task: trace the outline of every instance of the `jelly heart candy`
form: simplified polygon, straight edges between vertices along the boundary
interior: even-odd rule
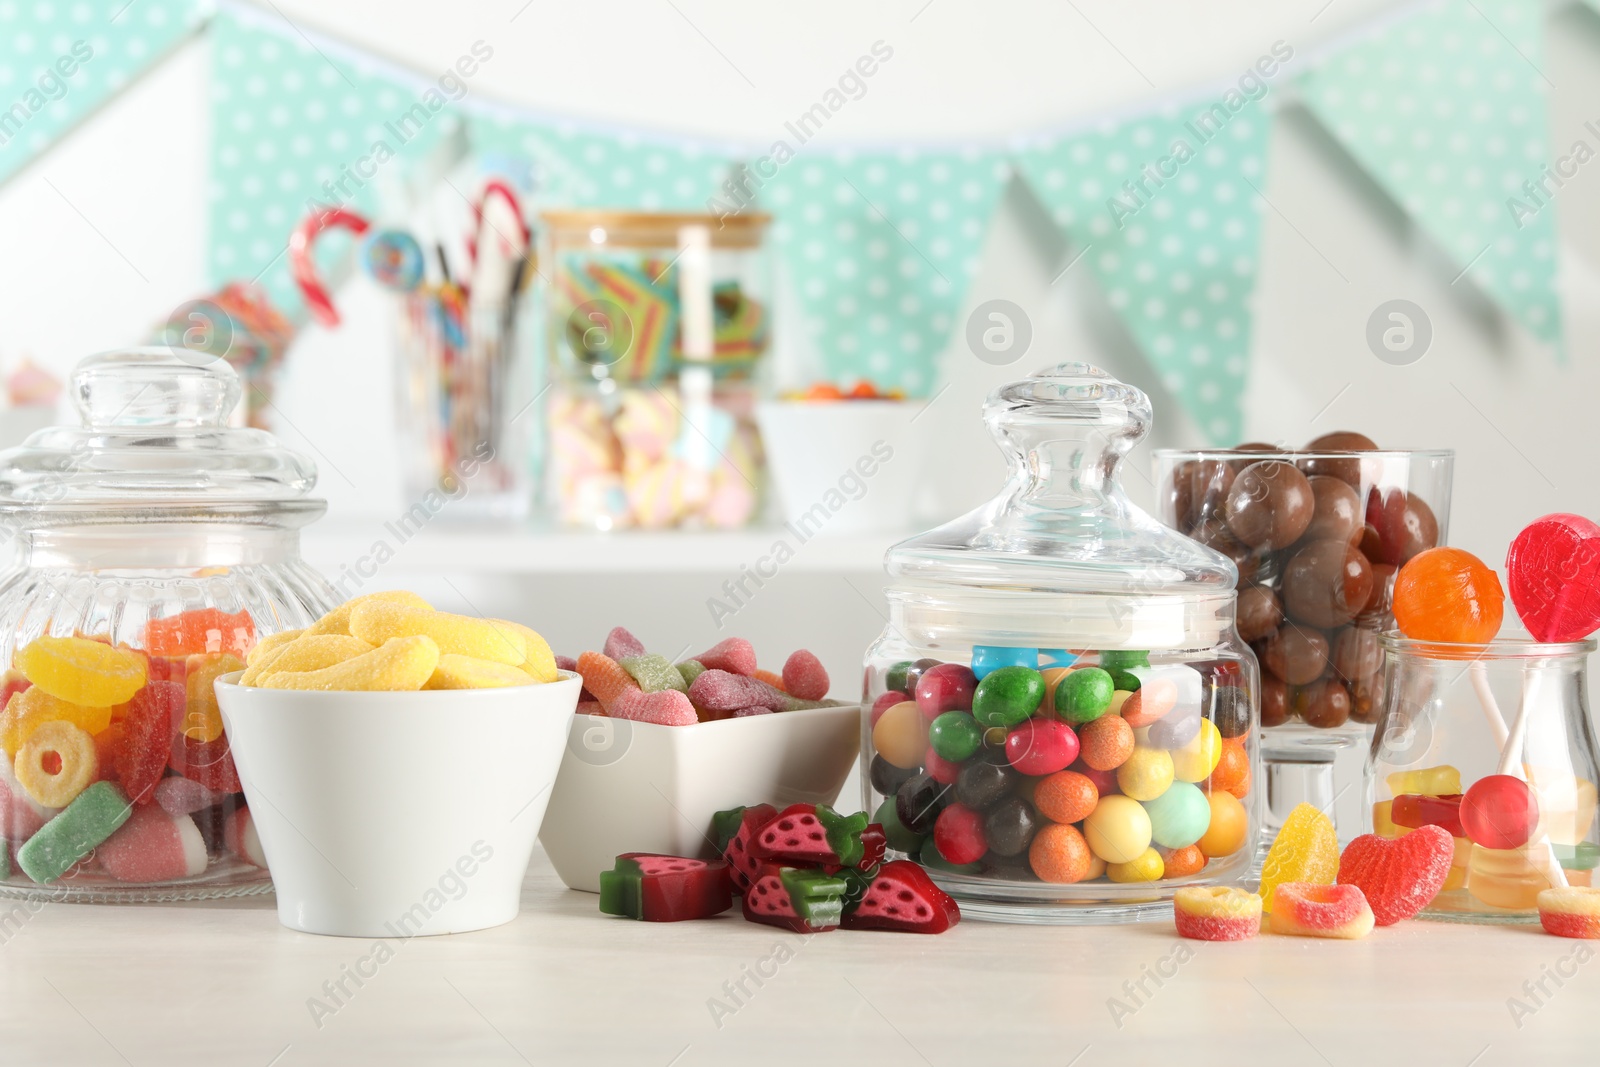
[[[1361,889],[1354,885],[1332,885],[1321,883],[1285,882],[1276,885],[1270,899],[1270,930],[1279,934],[1337,939],[1361,939],[1374,928],[1374,915]]]
[[[96,780],[99,770],[97,750],[92,736],[72,723],[60,720],[53,720],[39,725],[19,750],[14,760],[14,772],[21,785],[36,802],[46,807],[60,808],[66,806]]]
[[[308,635],[294,641],[282,644],[260,657],[246,669],[238,683],[242,685],[256,685],[264,675],[281,671],[304,672],[323,669],[372,651],[374,646],[353,636],[336,634]]]
[[[688,688],[676,666],[660,654],[643,654],[618,660],[619,665],[631,676],[640,689],[647,693],[670,689],[687,693]]]
[[[1347,846],[1341,858],[1337,877],[1340,884],[1351,884],[1360,887],[1380,927],[1413,917],[1431,902],[1442,888],[1451,868],[1455,849],[1454,839],[1446,829],[1437,825],[1425,825],[1404,837],[1391,840],[1372,834],[1359,836]]]
[[[227,613],[212,607],[181,612],[168,618],[150,619],[146,624],[143,637],[144,648],[150,655],[170,658],[207,653],[228,653],[243,658],[255,643],[255,626],[248,612]]]
[[[859,903],[844,915],[842,925],[849,929],[866,929],[933,934],[942,933],[960,921],[960,911],[956,902],[936,886],[916,863],[905,859],[883,864],[873,876]]]
[[[830,687],[830,681],[827,671],[819,659],[809,651],[803,649],[792,653],[785,663],[782,672],[783,689],[797,698],[808,700],[821,700],[826,698]]]
[[[722,843],[720,853],[728,865],[735,890],[742,893],[746,891],[759,872],[763,862],[753,851],[755,837],[765,825],[777,816],[777,809],[768,803],[718,812],[713,818],[714,833],[717,841]]]
[[[13,759],[23,744],[40,725],[51,720],[69,722],[92,735],[105,730],[112,720],[113,709],[109,707],[84,707],[52,696],[39,687],[32,687],[13,696],[0,714],[0,743],[8,760]]]
[[[135,804],[150,803],[170,759],[174,731],[182,720],[186,702],[185,684],[169,681],[151,681],[129,702],[124,720],[124,738],[116,769],[123,788]]]
[[[1428,826],[1443,827],[1453,838],[1466,836],[1461,820],[1461,809],[1462,795],[1458,793],[1453,795],[1435,796],[1412,794],[1403,794],[1396,796],[1390,806],[1389,817],[1394,825],[1413,829]]]
[[[607,657],[620,662],[622,659],[645,655],[647,651],[644,645],[624,627],[619,626],[612,629],[607,636],[602,651]]]
[[[732,897],[727,863],[644,853],[627,853],[617,857],[612,871],[601,871],[599,909],[602,913],[651,922],[669,922],[705,918],[727,911],[731,907]]]
[[[748,676],[753,674],[758,665],[753,647],[750,642],[742,638],[735,637],[726,639],[705,652],[692,658],[708,670],[718,670]]]
[[[1600,888],[1574,886],[1541,890],[1537,897],[1537,906],[1541,925],[1547,933],[1567,938],[1600,939]]]
[[[100,780],[85,788],[68,807],[49,821],[18,850],[17,859],[24,872],[36,883],[47,884],[56,881],[124,824],[133,813],[133,806],[116,784]]]
[[[457,654],[492,660],[516,667],[527,659],[526,640],[518,630],[490,620],[412,607],[392,602],[375,600],[361,604],[351,612],[349,623],[351,634],[377,647],[392,639],[426,637],[443,653]]]
[[[187,813],[175,816],[155,805],[137,807],[126,823],[96,848],[95,853],[102,867],[111,877],[124,882],[147,883],[167,882],[198,875],[204,871],[209,860],[204,840],[193,819]]]
[[[1262,909],[1262,897],[1234,886],[1192,886],[1178,889],[1174,896],[1174,916],[1177,932],[1181,937],[1210,941],[1238,941],[1252,938],[1259,932]]]
[[[786,928],[804,933],[833,929],[839,925],[843,914],[843,898],[848,886],[843,878],[818,870],[793,868],[767,864],[762,867],[743,897],[743,913],[747,920]]]
[[[865,812],[844,817],[826,805],[801,803],[785,809],[763,827],[754,839],[753,852],[761,859],[790,863],[843,866],[856,866],[864,856],[862,834],[868,822]]]
[[[613,717],[667,726],[694,725],[698,720],[694,707],[685,694],[674,690],[664,690],[647,694],[636,688],[623,690],[614,700],[608,710]]]
[[[245,658],[247,666],[254,667],[264,656],[292,642],[306,634],[306,630],[284,630],[261,638],[249,651]]]
[[[1600,525],[1574,514],[1552,514],[1532,522],[1513,539],[1506,558],[1508,592],[1521,620],[1535,640],[1543,642],[1567,642],[1581,640],[1600,628]]]
[[[223,723],[214,688],[216,679],[226,674],[242,670],[245,664],[231,653],[192,655],[187,664],[186,682],[187,705],[180,729],[185,736],[201,742],[213,741],[223,733]]]
[[[320,670],[304,672],[272,672],[259,679],[265,688],[333,691],[419,691],[437,668],[440,655],[439,646],[428,636],[392,637],[372,651]]]
[[[441,654],[437,667],[423,688],[429,690],[495,688],[536,684],[533,678],[521,669],[493,661],[452,654]]]
[[[522,624],[501,619],[488,620],[498,627],[511,630],[522,637],[526,651],[526,657],[522,663],[516,665],[537,682],[546,683],[558,680],[558,669],[555,656],[548,643],[541,634]]]
[[[354,598],[329,612],[304,631],[305,635],[328,634],[350,634],[349,619],[355,609],[370,602],[384,601],[422,610],[431,610],[431,605],[418,595],[407,591],[379,591]]]
[[[127,702],[147,680],[147,662],[144,656],[131,650],[115,647],[105,642],[81,637],[40,637],[19,650],[14,657],[15,664],[36,687],[65,701],[89,707],[110,707]]]
[[[171,769],[184,777],[199,783],[216,792],[227,794],[238,793],[242,788],[226,734],[211,742],[200,742],[184,737],[180,734],[172,744],[169,762]]]
[[[1483,644],[1495,638],[1502,621],[1504,596],[1497,574],[1474,556],[1458,548],[1440,547],[1423,551],[1406,563],[1396,575],[1393,597],[1393,611],[1398,629],[1410,639],[1430,642]]]
[[[632,677],[616,662],[603,654],[586,650],[577,659],[575,667],[584,680],[584,688],[593,695],[608,712],[616,698],[624,692],[638,687]]]
[[[1335,882],[1339,867],[1339,853],[1336,834],[1331,819],[1313,806],[1302,802],[1290,812],[1273,843],[1263,864],[1259,892],[1263,899],[1265,911],[1271,912],[1273,908],[1273,891],[1282,883],[1313,883],[1330,886]]]
[[[1519,849],[1530,840],[1539,820],[1539,806],[1533,792],[1524,781],[1511,775],[1497,774],[1481,778],[1467,789],[1460,802],[1460,824],[1465,836],[1484,848],[1499,850]]]

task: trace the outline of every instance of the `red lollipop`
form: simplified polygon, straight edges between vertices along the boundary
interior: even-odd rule
[[[1530,840],[1539,821],[1539,806],[1529,786],[1520,779],[1504,774],[1494,774],[1480,779],[1466,790],[1460,805],[1460,820],[1467,837],[1484,848],[1503,850],[1520,848]]]
[[[1600,627],[1600,525],[1575,514],[1552,514],[1536,520],[1518,534],[1507,551],[1506,567],[1510,598],[1525,626],[1536,640],[1543,642],[1564,642],[1582,639]]]

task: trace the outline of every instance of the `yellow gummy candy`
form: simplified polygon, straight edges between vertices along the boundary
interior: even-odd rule
[[[295,640],[304,634],[304,630],[288,630],[263,637],[251,648],[246,657],[246,665],[253,668],[270,653]]]
[[[1338,873],[1340,854],[1335,830],[1332,821],[1311,804],[1301,803],[1292,810],[1276,837],[1263,864],[1259,894],[1263,899],[1263,909],[1270,913],[1274,891],[1279,884],[1298,882],[1328,885],[1334,884]]]
[[[401,590],[375,592],[354,598],[329,612],[304,631],[304,635],[333,634],[350,635],[349,620],[354,609],[363,604],[374,601],[386,601],[424,610],[431,610],[431,605],[417,594]]]
[[[557,681],[559,676],[554,654],[548,643],[539,633],[524,625],[506,620],[489,620],[496,625],[513,629],[524,638],[526,649],[526,658],[518,667],[536,681],[543,683]]]
[[[283,646],[274,654],[264,658],[245,672],[239,683],[245,685],[257,685],[261,677],[269,673],[288,672],[304,672],[320,670],[373,651],[374,646],[353,636],[336,634],[306,635]]]
[[[401,691],[420,690],[432,676],[440,660],[439,646],[428,636],[406,636],[391,639],[372,651],[319,670],[302,672],[273,672],[261,678],[258,683],[265,688],[306,690],[377,691]]]
[[[16,652],[14,663],[35,686],[54,696],[78,705],[107,708],[127,702],[146,683],[147,661],[142,654],[98,640],[80,637],[40,637]]]
[[[490,660],[517,667],[527,659],[526,641],[518,629],[490,620],[435,611],[384,601],[369,601],[357,606],[350,615],[350,633],[376,646],[396,637],[427,636],[436,643],[441,654],[455,654]]]
[[[97,778],[99,770],[97,749],[90,734],[69,722],[53,721],[41,725],[16,754],[13,770],[17,780],[36,802],[48,808],[64,808]]]
[[[213,684],[219,676],[244,669],[244,663],[231,653],[201,653],[187,657],[185,713],[181,728],[183,735],[195,741],[204,743],[216,740],[225,731]]]
[[[14,759],[20,748],[42,724],[52,721],[68,722],[90,734],[97,734],[105,730],[111,722],[113,709],[109,707],[89,707],[73,704],[51,695],[37,685],[13,695],[0,715],[0,744],[8,760]]]
[[[1392,796],[1409,795],[1442,796],[1462,794],[1462,783],[1459,769],[1450,765],[1441,765],[1433,767],[1393,772],[1385,777]]]
[[[443,654],[439,657],[438,666],[424,687],[429,690],[494,688],[536,684],[534,678],[521,669],[489,660],[453,654]]]

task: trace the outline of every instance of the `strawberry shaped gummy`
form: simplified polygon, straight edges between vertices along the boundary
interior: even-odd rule
[[[713,818],[713,832],[717,843],[721,844],[721,855],[728,865],[734,890],[741,893],[747,892],[759,873],[763,861],[753,852],[754,839],[764,826],[778,816],[777,809],[768,803],[748,807],[742,807],[716,813]]]
[[[1535,640],[1543,642],[1568,642],[1583,639],[1600,627],[1600,525],[1575,514],[1552,514],[1534,521],[1513,539],[1506,558],[1507,590],[1519,616]]]
[[[942,933],[960,921],[960,911],[956,902],[936,886],[917,863],[907,860],[899,860],[883,865],[872,878],[859,904],[844,916],[843,925],[849,929],[868,929],[931,934]]]
[[[651,922],[671,922],[709,917],[730,909],[732,896],[728,865],[724,862],[644,853],[628,853],[616,857],[614,870],[601,872],[599,909],[602,913]]]
[[[862,838],[867,825],[867,815],[862,811],[848,817],[841,815],[826,805],[793,804],[760,830],[754,841],[753,852],[762,859],[792,863],[850,867],[859,865],[866,854]]]
[[[787,928],[801,933],[818,932],[835,928],[840,924],[847,884],[842,877],[813,869],[802,869],[768,864],[763,866],[742,900],[743,915],[749,921]]]
[[[1454,853],[1454,840],[1449,831],[1440,825],[1424,825],[1400,838],[1388,839],[1372,834],[1359,836],[1347,846],[1340,860],[1337,883],[1359,886],[1367,900],[1377,925],[1386,926],[1414,917],[1439,893],[1449,873]]]

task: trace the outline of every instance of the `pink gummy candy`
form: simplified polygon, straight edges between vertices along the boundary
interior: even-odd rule
[[[699,722],[694,707],[687,696],[681,692],[669,689],[646,693],[638,688],[624,690],[613,699],[610,710],[613,717],[669,726],[690,725]]]
[[[206,869],[208,857],[205,842],[193,819],[187,814],[173,816],[157,805],[135,806],[133,816],[95,850],[103,870],[120,881],[142,883],[164,882],[198,875]]]
[[[646,654],[645,646],[624,627],[619,626],[612,629],[605,640],[603,651],[608,658],[617,661],[627,658]]]
[[[571,671],[575,672],[577,669],[577,664],[575,659],[571,657],[560,655],[555,655],[555,662],[558,670]]]
[[[224,839],[226,847],[237,856],[257,867],[266,868],[267,862],[251,815],[248,808],[240,807],[229,816],[224,828]]]
[[[228,794],[215,791],[203,784],[183,777],[168,777],[161,780],[154,788],[154,798],[163,810],[172,816],[188,815],[220,803]]]
[[[784,664],[782,674],[785,690],[794,697],[805,700],[820,700],[826,698],[830,684],[829,675],[821,662],[811,651],[802,649],[793,653]]]
[[[764,682],[720,669],[707,669],[697,676],[689,690],[689,698],[695,705],[713,710],[730,712],[757,706],[774,711],[786,710],[789,702],[785,694]]]
[[[705,652],[693,658],[699,661],[708,671],[715,670],[746,676],[752,676],[757,668],[756,654],[750,642],[742,638],[733,637],[720,642]]]
[[[597,700],[589,699],[580,699],[576,708],[575,714],[599,715],[603,716],[607,714],[603,706]]]

